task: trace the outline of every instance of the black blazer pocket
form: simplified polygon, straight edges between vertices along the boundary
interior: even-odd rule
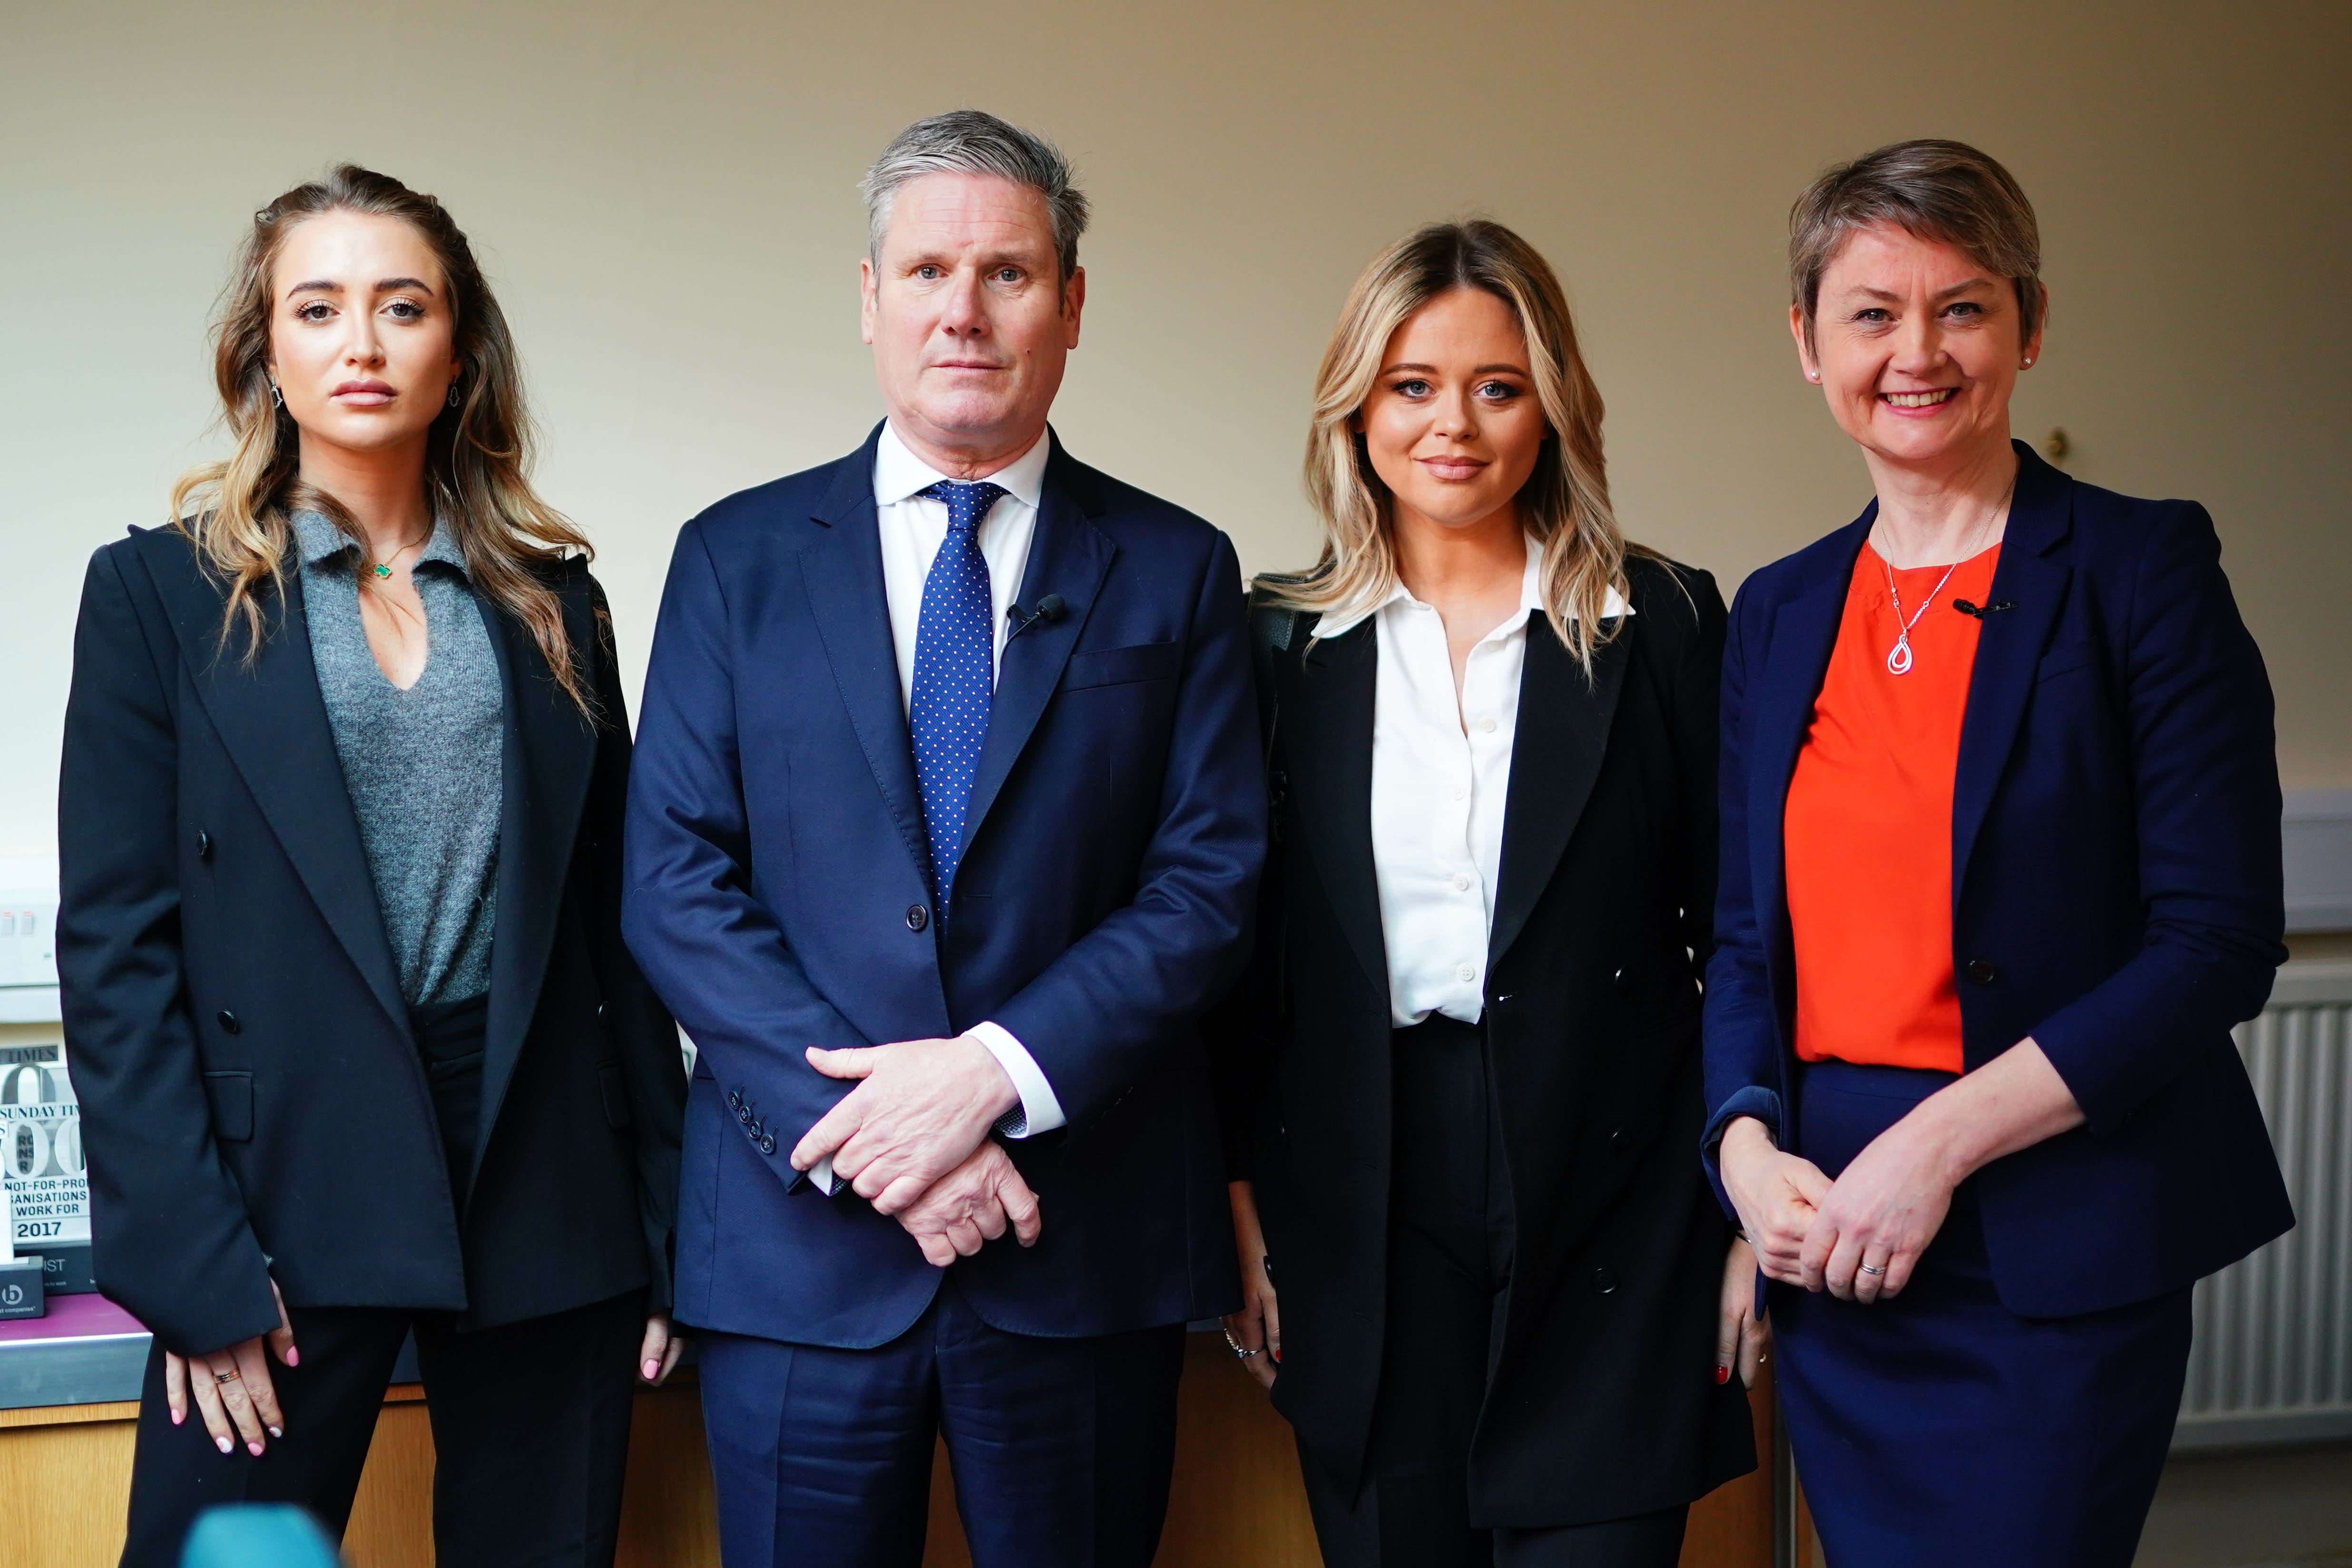
[[[1181,654],[1179,643],[1167,641],[1075,652],[1068,660],[1059,687],[1064,690],[1172,679],[1181,671]]]
[[[2077,641],[2062,644],[2048,650],[2036,667],[2035,680],[2039,684],[2075,670],[2095,665],[2101,651],[2096,645],[2088,641]]]
[[[621,1070],[616,1064],[601,1065],[598,1069],[599,1082],[604,1111],[608,1126],[617,1131],[628,1128],[632,1122],[632,1115]]]
[[[254,1131],[254,1101],[251,1072],[222,1071],[203,1074],[205,1090],[210,1102],[215,1135],[219,1141],[250,1142]]]

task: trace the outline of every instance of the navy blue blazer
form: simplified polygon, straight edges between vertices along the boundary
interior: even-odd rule
[[[1196,1020],[1243,964],[1266,829],[1240,572],[1229,540],[1201,519],[1079,464],[1055,442],[1019,604],[1058,594],[1067,609],[1009,641],[967,811],[967,844],[946,920],[933,918],[919,792],[887,608],[872,477],[879,428],[850,458],[728,498],[684,527],[672,562],[646,688],[627,832],[626,940],[701,1052],[684,1134],[677,1314],[703,1329],[849,1348],[883,1344],[919,1318],[942,1278],[898,1226],[848,1191],[828,1198],[790,1167],[793,1144],[853,1085],[817,1074],[802,1051],[944,1036],[993,1019],[1022,1041],[1050,1081],[1069,1125],[1006,1146],[1043,1205],[1043,1238],[1026,1251],[1007,1237],[953,1265],[965,1297],[995,1327],[1036,1335],[1104,1334],[1217,1315],[1239,1300],[1218,1133]]]
[[[2124,1305],[2182,1287],[2242,1257],[2294,1223],[2264,1123],[2229,1030],[2261,1010],[2285,951],[2273,699],[2262,658],[2235,608],[2210,516],[2195,502],[2137,500],[2075,481],[2017,443],[2021,468],[1963,716],[1953,808],[1953,933],[1967,1068],[1973,1069],[2030,1035],[2047,1054],[2088,1119],[2084,1126],[1993,1163],[1975,1177],[2000,1299],[2022,1316],[2065,1316]],[[1733,607],[1724,665],[1720,893],[1706,1006],[1708,1163],[1728,1121],[1756,1115],[1787,1142],[1793,1079],[1794,958],[1781,857],[1785,798],[1875,502],[1853,524],[1748,578]],[[1920,847],[1855,844],[1853,852],[1907,861]]]

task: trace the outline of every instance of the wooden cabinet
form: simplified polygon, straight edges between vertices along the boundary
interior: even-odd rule
[[[1195,1336],[1189,1346],[1175,1477],[1159,1568],[1317,1568],[1317,1555],[1288,1428],[1215,1336]],[[112,1404],[0,1412],[0,1568],[111,1568],[121,1543],[136,1406]],[[689,1375],[666,1390],[640,1392],[632,1439],[619,1555],[624,1568],[718,1568],[717,1535],[698,1392]],[[432,1563],[429,1514],[434,1447],[419,1389],[401,1384],[388,1393],[345,1544],[352,1568],[424,1568]],[[1684,1568],[1770,1568],[1772,1505],[1768,1468],[1717,1491],[1694,1510]],[[944,1456],[934,1472],[927,1568],[963,1568],[971,1563],[954,1513]],[[1769,1387],[1757,1395],[1759,1451],[1769,1454]]]

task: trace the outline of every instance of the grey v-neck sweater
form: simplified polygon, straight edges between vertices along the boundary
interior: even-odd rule
[[[301,510],[292,520],[300,552],[309,636],[320,685],[404,998],[411,1006],[469,998],[489,984],[502,795],[503,694],[498,661],[453,532],[443,520],[411,572],[426,616],[429,652],[421,678],[404,692],[387,680],[369,648],[360,613],[358,547],[325,515]]]

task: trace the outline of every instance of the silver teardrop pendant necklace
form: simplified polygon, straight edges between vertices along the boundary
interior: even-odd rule
[[[1908,636],[1961,563],[1981,552],[1984,536],[1995,522],[2006,514],[2007,502],[1979,529],[1978,548],[1966,552],[1949,566],[1916,610],[1906,617],[1891,561],[1883,553],[1881,557],[1898,627],[1896,639],[1885,662],[1890,674],[1901,676],[1914,668],[1915,658]]]

